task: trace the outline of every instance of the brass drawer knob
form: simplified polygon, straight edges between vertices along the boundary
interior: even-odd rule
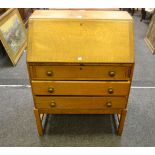
[[[54,88],[50,87],[49,86],[48,91],[49,93],[53,93],[54,92]]]
[[[106,105],[108,107],[112,107],[112,103],[111,102],[107,102]]]
[[[53,101],[51,101],[50,105],[51,107],[55,107],[56,105],[57,104]]]
[[[114,77],[115,76],[115,72],[113,71],[109,71],[109,75],[110,77]]]
[[[52,76],[52,71],[48,71],[46,72],[47,76]]]
[[[108,92],[109,94],[113,94],[114,92],[112,88],[108,88]]]

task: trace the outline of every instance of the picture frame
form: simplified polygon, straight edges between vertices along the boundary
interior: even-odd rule
[[[155,34],[154,36],[155,32],[155,11],[152,17],[151,22],[150,22],[148,30],[144,39],[146,43],[151,50],[154,55],[155,53]]]
[[[4,14],[0,16],[0,39],[11,61],[14,66],[16,65],[25,48],[26,48],[27,42],[27,35],[26,30],[22,21],[22,19],[19,13],[18,9],[12,8],[14,9],[8,9]]]

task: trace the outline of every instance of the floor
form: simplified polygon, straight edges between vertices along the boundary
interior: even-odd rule
[[[155,88],[143,88],[146,87],[155,87],[155,57],[145,43],[144,39],[148,26],[147,21],[140,22],[140,16],[138,13],[134,15],[135,39],[135,62],[136,62],[133,80],[132,87],[129,99],[128,110],[124,131],[122,136],[115,135],[112,119],[111,115],[50,115],[47,121],[44,137],[38,137],[33,112],[33,104],[31,90],[27,85],[29,85],[28,76],[26,66],[26,52],[24,52],[16,67],[12,67],[8,57],[0,57],[0,146],[155,146],[155,103]],[[20,87],[11,87],[8,85],[17,85]],[[144,87],[142,88],[136,88],[138,87]]]

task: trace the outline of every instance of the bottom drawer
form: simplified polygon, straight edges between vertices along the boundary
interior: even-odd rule
[[[45,96],[35,96],[35,104],[36,108],[47,109],[51,108],[54,109],[94,109],[111,108],[126,108],[127,100],[127,98],[125,97],[57,97],[51,96],[53,97]]]

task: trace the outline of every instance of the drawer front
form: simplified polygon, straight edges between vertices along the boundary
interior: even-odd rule
[[[130,82],[98,82],[80,81],[52,81],[32,81],[32,89],[34,94],[37,95],[128,95],[129,90],[130,86]]]
[[[47,109],[82,109],[97,109],[110,108],[108,109],[115,108],[125,108],[127,103],[127,98],[125,97],[57,97],[53,96],[47,97],[47,96],[45,97],[35,97],[35,104],[36,108]]]
[[[33,79],[39,79],[56,80],[128,80],[130,77],[130,67],[120,66],[32,66],[31,73],[32,80]]]

